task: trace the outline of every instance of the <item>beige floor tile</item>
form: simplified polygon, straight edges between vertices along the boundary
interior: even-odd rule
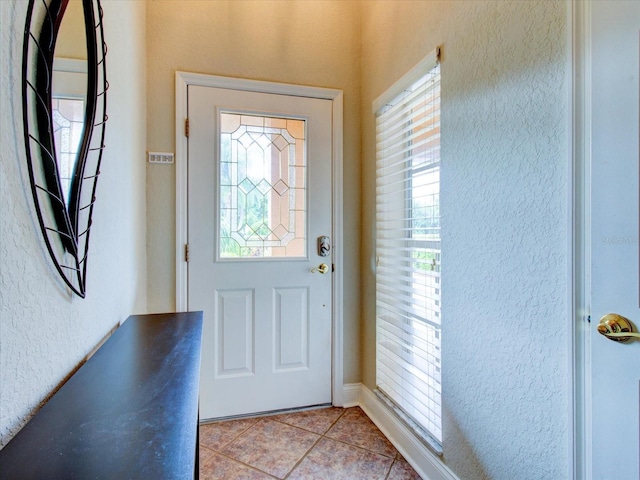
[[[222,453],[240,462],[280,478],[284,478],[313,445],[318,440],[319,435],[266,418],[262,418],[228,445],[221,449]]]
[[[200,441],[200,445],[218,451],[232,441],[238,436],[249,428],[257,423],[257,418],[242,419],[223,421],[200,425],[199,433]]]
[[[215,452],[204,449],[201,449],[200,458],[200,480],[274,480],[270,476],[225,457]]]
[[[359,407],[347,409],[347,410],[326,434],[327,437],[364,448],[380,454],[394,458],[398,452],[393,446]]]
[[[393,464],[389,475],[387,480],[421,480],[421,478],[409,464],[404,460],[396,460]]]
[[[419,476],[359,407],[345,409],[333,407],[266,417],[217,422],[200,426],[200,478],[204,480],[273,480],[277,478],[290,480],[420,480]]]
[[[321,479],[334,480],[384,480],[389,472],[393,459],[367,450],[326,438],[322,438],[296,468],[288,478],[292,480],[317,480]]]
[[[317,409],[273,416],[268,418],[278,421],[310,431],[319,434],[324,434],[345,411],[343,408],[331,407],[329,408]]]

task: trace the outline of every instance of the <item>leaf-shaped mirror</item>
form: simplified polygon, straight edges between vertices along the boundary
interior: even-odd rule
[[[106,119],[106,91],[108,87],[105,65],[106,47],[104,41],[100,0],[29,0],[23,47],[23,115],[26,155],[36,213],[47,249],[56,269],[68,287],[79,296],[85,297],[87,260],[92,215],[104,141],[104,130]],[[86,58],[61,59],[70,44],[81,53],[74,56]],[[73,79],[79,84],[70,89],[64,85]],[[78,74],[83,78],[79,81],[71,74]]]

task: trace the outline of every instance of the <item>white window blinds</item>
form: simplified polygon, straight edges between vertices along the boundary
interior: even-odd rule
[[[376,370],[378,389],[405,421],[424,436],[425,432],[440,445],[442,438],[441,411],[441,258],[439,202],[440,168],[440,74],[436,53],[404,77],[404,85],[392,87],[393,97],[374,103],[377,135],[376,234],[376,279],[377,351]]]

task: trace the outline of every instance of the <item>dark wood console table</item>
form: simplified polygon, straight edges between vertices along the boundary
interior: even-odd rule
[[[202,312],[130,316],[102,346],[62,387],[0,452],[0,479],[105,479],[114,480],[135,479],[172,480],[198,478],[198,402],[202,317]]]

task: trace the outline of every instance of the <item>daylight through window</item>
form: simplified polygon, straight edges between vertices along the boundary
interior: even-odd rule
[[[376,107],[377,178],[376,193],[376,289],[377,343],[376,377],[379,395],[400,417],[431,445],[438,448],[442,440],[441,405],[441,285],[440,198],[440,70],[435,53],[389,90],[397,92]]]

